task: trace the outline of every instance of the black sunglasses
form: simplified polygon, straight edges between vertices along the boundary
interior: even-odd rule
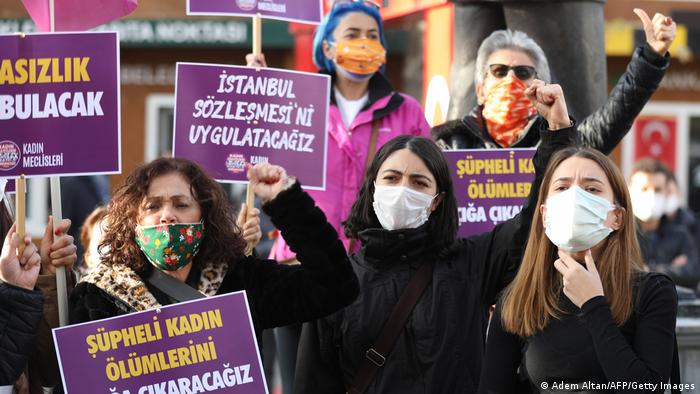
[[[510,70],[513,70],[516,77],[521,80],[524,81],[528,80],[536,76],[536,71],[534,67],[530,66],[521,65],[517,66],[509,66],[502,64],[490,64],[489,69],[490,73],[497,79],[503,78],[507,75]]]

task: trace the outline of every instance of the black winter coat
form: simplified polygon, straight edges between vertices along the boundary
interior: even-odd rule
[[[596,149],[609,155],[630,129],[635,119],[657,88],[664,75],[669,63],[668,56],[662,58],[647,45],[636,49],[626,70],[620,77],[604,105],[595,112],[584,119],[578,126],[580,145]],[[463,119],[450,121],[431,130],[433,137],[443,149],[495,149],[502,148],[489,134],[482,116],[482,106],[477,106]],[[509,148],[523,148],[537,146],[540,140],[539,131],[544,119],[537,115]]]
[[[360,283],[360,295],[351,305],[321,320],[304,324],[298,354],[294,393],[345,393],[364,359],[365,352],[373,343],[404,289],[421,263],[428,259],[436,260],[432,282],[419,300],[395,346],[366,393],[468,393],[476,391],[480,373],[490,306],[496,302],[497,294],[515,277],[527,238],[544,170],[553,151],[576,142],[574,127],[554,133],[542,130],[542,142],[534,159],[536,174],[531,193],[520,214],[485,234],[459,240],[453,251],[442,258],[432,246],[434,242],[426,230],[430,223],[415,229],[396,230],[370,229],[360,232],[363,248],[350,258]]]
[[[652,271],[662,272],[670,276],[676,284],[694,289],[700,279],[700,262],[698,252],[698,246],[686,227],[675,224],[663,218],[656,230],[648,231],[640,230],[637,234],[643,259]],[[682,266],[675,266],[671,263],[678,257],[685,255],[688,261]]]
[[[33,346],[42,315],[43,303],[42,291],[36,290],[31,291],[0,282],[0,386],[13,385],[24,369]]]
[[[288,190],[283,191],[272,201],[263,206],[263,210],[268,214],[303,264],[299,266],[280,265],[271,260],[264,260],[252,257],[230,263],[216,294],[222,294],[246,290],[256,334],[260,344],[262,329],[308,321],[325,316],[352,302],[358,294],[359,288],[344,248],[332,226],[327,221],[322,211],[315,206],[313,201],[297,183]],[[128,305],[129,293],[119,300],[111,284],[100,287],[93,283],[80,282],[70,296],[70,317],[72,323],[84,322],[123,314],[136,310],[137,305]],[[156,296],[161,305],[163,297]]]

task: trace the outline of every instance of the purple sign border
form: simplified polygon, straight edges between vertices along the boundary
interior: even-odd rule
[[[185,301],[174,304],[163,306],[157,309],[153,309],[130,313],[126,315],[121,315],[108,318],[70,325],[52,329],[52,336],[61,375],[61,380],[65,390],[65,394],[69,394],[65,381],[59,348],[56,344],[56,332],[62,330],[77,327],[82,325],[93,324],[98,321],[105,321],[117,319],[127,316],[133,316],[138,314],[157,313],[161,310],[172,308],[203,300],[203,299]],[[248,301],[247,294],[245,290],[213,296],[204,298],[207,300],[241,294],[244,298],[247,314],[249,324],[256,351],[257,359],[263,382],[265,393],[270,393],[264,373],[262,361],[253,323],[250,310],[250,305]]]
[[[202,12],[190,11],[190,0],[187,0],[186,7],[186,15],[207,16],[223,16],[246,17],[250,18],[255,17],[258,12],[253,13],[239,12]],[[317,21],[315,20],[310,20],[273,16],[275,15],[260,14],[261,19],[269,19],[306,24],[319,25],[324,16],[323,7],[323,2],[319,1],[319,14],[321,19]],[[229,0],[232,2],[235,0]]]
[[[520,152],[527,151],[531,151],[534,158],[536,148],[532,147],[522,147],[520,148],[512,148],[490,149],[464,149],[442,150],[443,154],[447,153],[452,154],[466,154],[475,152],[502,151],[505,153],[513,151]],[[479,235],[492,230],[497,225],[491,225],[489,230],[471,233],[465,235],[461,229],[464,226],[471,225],[468,223],[460,224],[458,220],[458,237],[463,238],[467,238]],[[448,159],[448,168],[450,171],[450,176],[453,177],[452,170],[453,172],[453,162]],[[453,179],[453,188],[456,189],[459,184]],[[528,198],[523,198],[522,205],[524,205]],[[458,198],[457,204],[459,209],[460,204],[460,200]],[[455,189],[455,197],[459,197]],[[534,181],[535,174],[533,172],[532,176]]]
[[[120,40],[118,31],[61,31],[63,32],[43,33],[16,33],[17,36],[52,36],[63,35],[86,34],[115,34],[116,42],[116,72],[117,112],[116,116],[117,120],[117,134],[118,144],[117,148],[118,164],[118,170],[114,171],[93,172],[59,173],[49,173],[25,175],[25,178],[33,178],[71,176],[106,175],[121,174],[123,169],[122,162],[121,105],[121,81],[120,70],[121,66],[120,53]],[[6,37],[14,34],[2,34]]]
[[[329,115],[329,107],[325,112],[326,116],[324,121],[325,129],[323,133],[324,139],[323,148],[324,146],[323,159],[323,181],[321,187],[301,185],[306,190],[315,190],[326,191],[327,171],[328,151],[329,135],[328,131]],[[221,67],[245,69],[256,69],[252,67],[211,63],[181,62],[176,62],[176,77],[178,73],[179,65],[193,65],[198,66]],[[173,126],[173,137],[172,144],[173,158],[175,153],[177,112],[177,77],[176,78],[174,95],[175,101],[173,111],[174,115]],[[318,76],[323,74],[268,67],[267,66],[266,70],[288,73],[308,75]],[[218,182],[227,183],[248,184],[248,181],[243,181],[223,179],[216,179]],[[330,88],[326,93],[326,98],[325,103],[330,103]]]

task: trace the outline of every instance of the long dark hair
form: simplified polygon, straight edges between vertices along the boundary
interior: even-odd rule
[[[200,206],[205,226],[205,234],[200,251],[194,259],[194,264],[198,266],[205,262],[220,264],[232,263],[243,256],[246,244],[242,237],[240,229],[236,224],[234,210],[221,186],[212,178],[206,174],[200,166],[190,160],[175,158],[159,158],[134,170],[128,177],[125,183],[116,192],[108,207],[105,232],[99,248],[103,263],[112,265],[121,264],[128,266],[141,275],[151,272],[151,265],[141,251],[135,241],[135,230],[138,220],[139,208],[143,202],[152,181],[159,176],[174,173],[182,175],[190,184],[190,191]]]
[[[430,214],[428,222],[428,230],[438,251],[444,252],[450,249],[455,243],[457,236],[458,222],[457,205],[448,165],[440,149],[432,140],[421,137],[403,135],[395,138],[386,143],[377,153],[367,171],[358,198],[353,205],[348,218],[344,223],[346,237],[358,239],[359,232],[369,228],[382,228],[374,212],[373,206],[374,184],[380,167],[389,156],[398,150],[407,149],[421,158],[423,162],[436,180],[437,186],[437,192],[441,194],[442,201],[435,210]]]
[[[12,215],[8,210],[6,205],[4,201],[0,201],[0,242],[4,242],[4,240],[8,233],[13,223]],[[4,197],[7,198],[7,196]]]

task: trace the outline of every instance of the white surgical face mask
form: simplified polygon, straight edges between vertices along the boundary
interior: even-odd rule
[[[375,184],[374,199],[373,205],[374,211],[380,223],[384,229],[393,230],[411,228],[416,228],[424,224],[428,219],[432,202],[435,196],[431,196],[427,194],[415,191],[409,188],[401,186],[384,186]]]
[[[666,199],[664,195],[650,191],[643,192],[639,191],[632,191],[630,192],[633,210],[635,217],[644,222],[660,219],[664,213],[666,203]]]
[[[667,197],[666,195],[665,210],[665,214],[668,215],[672,215],[676,213],[676,212],[680,207],[680,200],[677,195],[668,195]]]
[[[546,202],[545,235],[559,248],[568,252],[577,252],[590,249],[608,236],[614,230],[604,225],[608,212],[615,207],[606,199],[589,193],[574,185],[565,191],[548,197]]]

